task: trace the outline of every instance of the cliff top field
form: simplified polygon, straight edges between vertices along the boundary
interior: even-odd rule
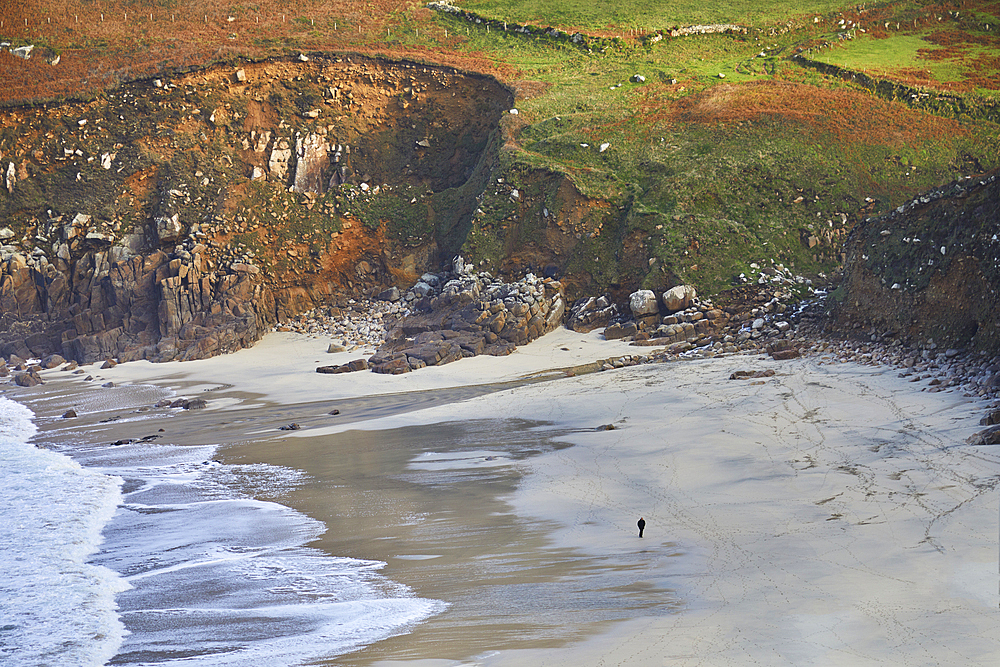
[[[618,297],[639,286],[657,289],[686,281],[714,294],[746,279],[753,264],[780,263],[805,276],[837,270],[847,232],[863,217],[891,210],[917,193],[1000,165],[1000,3],[974,0],[939,3],[905,0],[868,6],[833,1],[693,3],[464,0],[452,11],[415,2],[262,2],[246,5],[217,2],[95,2],[72,0],[58,5],[2,0],[0,41],[36,45],[30,60],[0,51],[0,96],[6,105],[109,95],[123,81],[193,70],[204,65],[312,53],[357,53],[448,65],[495,76],[514,90],[516,111],[502,117],[503,141],[491,166],[490,185],[478,192],[478,207],[437,242],[445,251],[460,251],[481,266],[504,274],[555,267],[566,277],[570,296],[607,291]],[[0,206],[3,223],[16,228],[38,212]],[[10,133],[0,139],[0,152],[9,157],[24,150]],[[687,35],[686,26],[727,24]],[[386,213],[383,221],[391,237],[398,220]],[[383,201],[377,211],[400,210],[400,202]],[[67,212],[72,202],[52,201],[48,206]],[[138,220],[154,207],[139,201]]]

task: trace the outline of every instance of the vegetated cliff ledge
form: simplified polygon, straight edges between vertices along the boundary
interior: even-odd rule
[[[55,351],[83,363],[105,358],[167,360],[201,358],[250,346],[275,322],[347,294],[373,293],[389,285],[411,281],[461,246],[502,144],[498,120],[514,99],[510,90],[491,77],[414,62],[393,62],[352,55],[309,54],[292,58],[214,67],[169,78],[132,82],[91,101],[6,109],[0,116],[0,353],[37,356]]]
[[[855,227],[848,240],[843,282],[834,295],[834,325],[872,338],[895,339],[905,343],[979,349],[995,354],[1000,352],[1000,169],[984,175],[966,178],[920,196],[884,216],[867,219]]]

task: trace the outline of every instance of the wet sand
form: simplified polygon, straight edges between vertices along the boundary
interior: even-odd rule
[[[43,430],[73,402],[73,392],[137,392],[206,397],[210,407],[200,411],[149,411],[143,421],[97,423],[85,414],[78,421],[86,437],[109,441],[159,432],[178,444],[224,443],[223,463],[262,462],[304,470],[307,480],[279,500],[327,524],[327,533],[315,545],[335,555],[386,561],[383,573],[423,597],[446,601],[447,610],[403,634],[330,662],[339,665],[503,665],[996,664],[1000,659],[997,564],[999,449],[962,444],[977,429],[982,406],[954,393],[918,393],[892,370],[845,364],[825,366],[809,359],[778,362],[743,356],[641,366],[571,377],[559,370],[635,349],[560,330],[503,359],[477,358],[393,378],[367,373],[333,376],[315,374],[314,366],[343,362],[325,352],[326,340],[273,334],[252,350],[201,362],[155,365],[137,362],[102,371],[87,367],[97,380],[50,373],[45,389],[19,394],[39,415]],[[774,368],[778,374],[761,382],[727,380],[734,370]],[[648,523],[640,540],[635,523],[641,514]],[[302,430],[277,431],[294,420]]]

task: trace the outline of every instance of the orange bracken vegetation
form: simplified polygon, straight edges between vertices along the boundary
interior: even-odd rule
[[[769,81],[742,85],[720,84],[694,95],[674,101],[654,103],[655,109],[649,108],[650,115],[667,122],[712,124],[742,122],[766,122],[774,120],[784,123],[798,123],[805,131],[817,136],[831,137],[838,141],[861,142],[873,145],[900,145],[933,137],[966,135],[967,131],[957,121],[912,110],[902,104],[884,101],[854,90],[828,90],[802,84]]]
[[[302,0],[294,3],[281,0],[266,0],[243,7],[219,0],[179,0],[170,7],[139,6],[127,0],[65,0],[57,4],[31,0],[0,0],[0,34],[29,43],[47,46],[27,61],[0,51],[0,103],[30,102],[95,92],[121,82],[237,57],[258,58],[302,51],[351,52],[426,60],[463,69],[490,73],[510,81],[518,72],[479,54],[462,53],[454,49],[464,38],[446,35],[432,20],[432,12],[409,0]],[[392,36],[405,18],[408,27],[436,40],[441,46],[405,45]],[[57,65],[48,64],[56,52],[61,56]]]

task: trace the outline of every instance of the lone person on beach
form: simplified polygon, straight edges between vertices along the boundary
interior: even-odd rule
[[[639,537],[641,538],[643,537],[643,533],[646,523],[645,521],[641,516],[637,523],[638,528],[639,532]]]

